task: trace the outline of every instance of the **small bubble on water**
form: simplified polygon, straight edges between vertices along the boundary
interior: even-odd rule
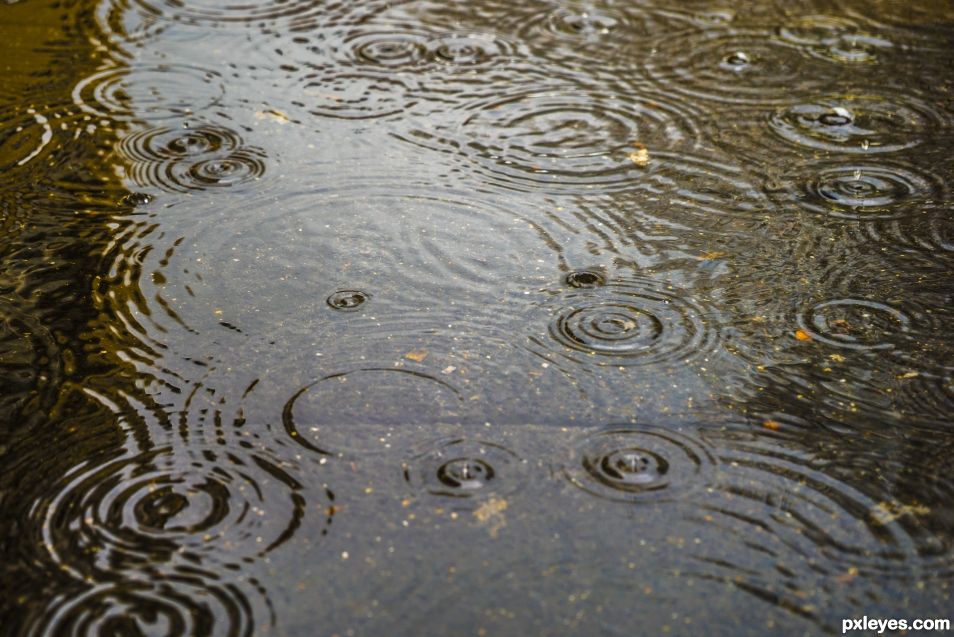
[[[357,290],[340,290],[331,294],[326,300],[327,304],[334,309],[344,311],[355,311],[368,301],[371,295],[367,293]]]

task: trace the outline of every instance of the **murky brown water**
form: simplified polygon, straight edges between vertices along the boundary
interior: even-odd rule
[[[952,193],[954,5],[938,1],[437,2],[411,1],[20,0],[0,6],[0,507],[0,632],[4,635],[691,635],[836,634],[847,617],[954,618],[954,332],[954,197]]]

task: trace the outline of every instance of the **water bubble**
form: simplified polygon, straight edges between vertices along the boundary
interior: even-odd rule
[[[595,269],[588,269],[569,272],[564,279],[567,285],[574,288],[587,288],[605,285],[606,281],[605,276],[602,271]]]
[[[85,111],[95,116],[111,120],[128,121],[141,120],[145,121],[169,119],[186,116],[207,109],[218,102],[225,92],[221,76],[217,72],[194,66],[179,64],[141,64],[114,68],[108,68],[87,77],[80,81],[73,90],[73,101]]]
[[[733,69],[740,70],[750,65],[751,61],[749,56],[745,52],[737,51],[730,54],[724,59],[724,63]]]
[[[484,488],[495,476],[495,469],[483,459],[463,458],[456,458],[443,464],[438,468],[437,477],[442,484],[454,490],[461,490],[470,491]]]
[[[852,115],[845,108],[837,107],[831,111],[823,113],[818,116],[818,122],[825,126],[834,127],[842,127],[850,125],[853,123]]]
[[[572,36],[593,37],[605,36],[620,25],[620,20],[609,14],[592,9],[581,11],[574,11],[567,9],[561,8],[554,11],[548,18],[547,23],[552,32],[558,34],[567,34]]]
[[[797,104],[780,109],[773,114],[769,121],[770,130],[784,140],[799,146],[835,152],[856,153],[889,153],[916,147],[935,131],[943,128],[946,123],[935,111],[911,98],[899,103],[876,97],[828,98],[808,103]],[[867,141],[868,145],[863,148],[862,141]]]
[[[664,479],[669,470],[669,463],[665,458],[652,452],[637,448],[628,448],[614,451],[599,458],[597,466],[589,464],[592,459],[588,459],[586,468],[593,475],[616,489],[625,491],[649,489],[656,488],[659,482]]]
[[[623,502],[658,501],[681,497],[688,492],[706,485],[709,479],[707,474],[714,470],[715,461],[709,450],[693,437],[676,429],[670,430],[662,427],[644,426],[636,427],[620,426],[611,428],[586,436],[575,446],[573,459],[564,465],[564,473],[571,483],[591,494],[604,499]]]
[[[435,496],[464,499],[499,497],[509,494],[523,486],[527,478],[526,464],[517,454],[500,444],[478,440],[456,438],[429,444],[427,450],[405,462],[404,477],[417,490],[423,491]]]
[[[566,348],[561,353],[577,363],[602,366],[628,366],[662,364],[679,365],[711,349],[717,339],[717,333],[702,307],[680,290],[651,280],[630,279],[608,281],[604,286],[578,290],[558,297],[560,305],[550,323],[547,347],[551,349],[556,345]]]
[[[154,197],[146,193],[135,192],[124,196],[122,200],[123,204],[135,208],[144,207],[153,201]]]
[[[326,301],[329,306],[336,310],[349,311],[356,311],[365,303],[369,300],[370,295],[364,292],[357,290],[340,290],[331,294]]]

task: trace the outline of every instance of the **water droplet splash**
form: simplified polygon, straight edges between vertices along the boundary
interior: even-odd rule
[[[449,439],[428,445],[428,449],[405,462],[404,474],[405,480],[418,491],[423,491],[433,496],[468,500],[498,498],[508,495],[524,486],[529,477],[527,463],[511,450],[497,443],[470,439]]]
[[[711,452],[701,443],[688,434],[678,429],[669,430],[663,427],[644,426],[640,427],[622,426],[607,429],[583,438],[574,448],[574,459],[563,466],[564,474],[572,484],[599,498],[628,503],[655,502],[682,497],[687,493],[707,485],[716,464]]]
[[[603,286],[583,288],[557,297],[559,305],[549,326],[549,338],[545,341],[548,350],[562,345],[562,354],[574,362],[586,365],[609,366],[628,366],[664,364],[680,365],[712,348],[718,339],[718,328],[702,307],[679,289],[649,280],[635,279],[608,280]]]
[[[913,98],[900,102],[874,97],[860,97],[856,99],[832,98],[785,107],[775,112],[769,121],[769,129],[782,139],[799,146],[836,152],[855,153],[889,153],[916,147],[925,141],[926,134],[946,126],[947,120],[931,108]],[[863,140],[869,144],[862,148]]]
[[[943,201],[945,188],[934,175],[916,170],[914,166],[904,166],[888,162],[865,164],[852,164],[848,163],[830,164],[814,162],[804,166],[804,170],[813,172],[817,175],[804,186],[804,193],[793,187],[792,194],[803,208],[840,218],[859,220],[896,219],[909,215],[922,215],[935,207],[937,201]]]

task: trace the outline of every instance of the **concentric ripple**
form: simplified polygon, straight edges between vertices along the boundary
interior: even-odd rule
[[[769,33],[761,31],[712,30],[663,39],[646,62],[647,71],[660,88],[667,91],[674,90],[693,98],[740,104],[783,103],[791,98],[793,87],[809,88],[818,77],[795,46],[769,37]]]
[[[428,450],[410,459],[404,465],[404,479],[417,491],[422,491],[434,496],[467,499],[504,496],[517,490],[527,481],[527,463],[511,450],[499,444],[479,440],[461,439],[450,439],[430,445]]]
[[[135,0],[147,14],[163,17],[165,19],[209,26],[249,23],[267,23],[285,19],[304,19],[316,13],[315,3],[308,0],[268,0],[261,2],[236,2],[224,3],[213,0],[202,0],[185,3],[174,0],[160,0],[156,2],[149,0]]]
[[[153,186],[176,191],[186,192],[190,190],[232,186],[261,178],[265,171],[264,152],[254,148],[242,147],[242,139],[234,132],[221,126],[199,125],[194,127],[145,129],[126,136],[119,144],[119,152],[130,160],[128,173],[139,186]]]
[[[938,425],[945,432],[949,426],[950,414],[954,412],[954,357],[950,361],[940,363],[947,366],[947,371],[940,374],[929,374],[919,373],[915,378],[905,379],[897,395],[897,402],[900,412],[913,420],[924,421]],[[949,481],[954,472],[932,474],[939,476],[947,476]]]
[[[948,190],[942,189],[942,198],[925,203],[926,215],[917,214],[919,206],[916,202],[904,215],[898,214],[884,221],[864,224],[856,224],[851,228],[859,241],[878,245],[887,250],[903,252],[907,254],[915,254],[920,258],[931,260],[946,265],[954,252],[954,226],[942,203],[946,198]]]
[[[145,162],[169,159],[175,160],[193,156],[201,156],[209,153],[228,152],[241,147],[242,141],[238,134],[229,129],[213,125],[201,124],[196,126],[186,126],[179,128],[150,128],[131,133],[122,139],[119,145],[121,152],[131,159]]]
[[[194,183],[201,188],[228,187],[258,179],[265,172],[264,153],[256,149],[245,148],[237,151],[225,157],[204,159],[197,162],[189,167],[188,174]]]
[[[586,437],[575,446],[573,458],[564,465],[563,470],[566,477],[572,484],[599,498],[630,503],[667,500],[680,497],[687,492],[707,485],[716,463],[712,454],[701,442],[682,432],[661,427],[645,426],[637,427],[621,426],[609,428]]]
[[[573,291],[558,297],[559,306],[554,313],[545,347],[552,352],[554,348],[576,363],[601,366],[678,365],[712,350],[718,338],[718,330],[702,307],[679,289],[649,279],[609,280],[605,286]]]
[[[349,37],[345,38],[343,43],[347,48],[353,64],[398,68],[412,66],[426,59],[427,55],[426,37],[415,33],[404,33],[392,31],[382,32],[359,31]]]
[[[620,27],[622,22],[622,16],[615,16],[610,13],[604,13],[597,9],[576,11],[560,7],[545,17],[546,26],[553,34],[588,37],[598,37],[603,36]]]
[[[891,349],[899,345],[911,329],[912,319],[902,311],[883,303],[857,299],[838,299],[817,304],[798,316],[798,321],[803,330],[815,339],[832,346],[857,350],[868,350]]]
[[[452,296],[459,303],[468,305],[490,292],[498,293],[533,276],[538,265],[552,258],[552,247],[541,241],[536,228],[519,216],[528,211],[498,209],[494,200],[471,200],[448,190],[438,196],[402,195],[395,189],[388,195],[342,193],[338,196],[289,198],[277,204],[264,202],[269,222],[264,224],[258,207],[249,207],[246,219],[229,218],[241,232],[220,233],[213,223],[177,248],[173,268],[159,262],[160,254],[148,266],[161,271],[166,281],[191,288],[192,294],[182,294],[175,311],[189,323],[191,317],[205,318],[216,307],[225,304],[246,316],[255,307],[260,315],[278,317],[277,308],[283,308],[282,321],[311,320],[315,314],[301,300],[312,299],[323,290],[369,290],[392,299],[426,299],[439,306]],[[210,264],[197,271],[194,258]],[[229,255],[228,259],[207,260],[215,255]],[[281,287],[264,283],[282,280]],[[327,292],[316,298],[323,305]],[[250,288],[248,280],[263,282]]]
[[[0,393],[0,421],[11,423],[23,422],[19,413],[25,409],[42,412],[48,407],[60,384],[62,373],[62,363],[59,346],[51,333],[29,314],[4,299],[0,299],[0,382],[4,390]]]
[[[303,503],[296,481],[275,463],[255,455],[248,464],[233,455],[211,466],[203,462],[179,460],[169,449],[160,449],[139,455],[112,460],[90,468],[83,466],[65,477],[61,490],[35,510],[42,533],[42,540],[54,560],[65,569],[88,575],[92,572],[115,573],[117,569],[135,572],[149,565],[172,560],[180,553],[237,560],[264,554],[288,539],[301,520]]]
[[[472,104],[465,109],[457,126],[442,128],[422,125],[402,137],[407,141],[445,152],[460,152],[476,164],[486,178],[508,189],[547,188],[562,191],[586,191],[596,188],[621,188],[630,185],[652,161],[654,153],[691,148],[699,137],[690,119],[661,99],[648,96],[632,98],[604,94],[592,95],[560,88],[552,91],[539,90]]]
[[[69,635],[77,637],[97,637],[107,635],[153,635],[157,637],[176,637],[184,635],[206,635],[210,637],[250,637],[264,617],[255,617],[253,613],[254,606],[245,593],[235,586],[206,583],[191,575],[177,577],[169,581],[153,584],[123,582],[114,584],[98,584],[79,594],[56,602],[47,610],[42,622],[32,627],[30,635]]]
[[[26,165],[35,160],[47,149],[53,138],[53,129],[47,117],[41,113],[31,108],[24,113],[5,122],[3,127],[0,131],[0,171],[6,172],[15,168]]]
[[[125,121],[135,120],[152,121],[187,116],[206,109],[217,103],[224,93],[224,85],[221,77],[217,72],[199,67],[179,64],[155,64],[151,65],[136,65],[105,69],[81,80],[73,90],[73,101],[86,112],[105,119]]]
[[[450,420],[460,408],[462,399],[457,389],[447,381],[417,370],[398,368],[368,368],[329,375],[297,391],[283,407],[283,422],[286,432],[298,443],[307,449],[323,454],[354,453],[358,454],[384,450],[389,447],[389,428],[395,423],[404,423],[410,427],[418,422],[438,422]]]
[[[863,154],[888,153],[914,148],[946,126],[946,120],[928,106],[908,97],[903,103],[877,97],[842,98],[834,97],[780,108],[769,118],[769,129],[780,138],[797,146],[835,152]]]
[[[872,163],[857,163],[821,164],[814,162],[805,166],[805,173],[810,171],[816,175],[813,179],[794,191],[793,195],[803,207],[809,210],[841,218],[857,220],[895,219],[910,215],[918,215],[937,206],[943,199],[945,192],[943,185],[932,174],[916,172],[910,168],[886,162]]]
[[[636,38],[645,38],[664,21],[661,16],[634,7],[626,8],[610,6],[608,2],[599,7],[592,4],[575,4],[528,6],[525,11],[511,9],[503,13],[501,28],[513,32],[516,40],[525,43],[543,57],[555,59],[577,58],[581,56],[607,58],[607,50],[629,44]]]
[[[479,33],[468,33],[464,34],[446,34],[433,38],[426,43],[431,59],[444,64],[468,67],[487,64],[494,64],[516,53],[516,47],[509,42],[495,35]]]
[[[716,524],[719,531],[749,547],[720,555],[724,565],[743,560],[754,546],[761,556],[775,556],[781,568],[803,563],[811,565],[813,582],[821,575],[827,577],[826,587],[843,587],[845,579],[859,578],[859,585],[867,579],[883,593],[879,578],[887,576],[907,581],[928,577],[950,578],[952,574],[950,524],[943,524],[944,514],[933,508],[939,497],[950,498],[950,482],[919,471],[911,472],[909,452],[923,457],[923,451],[897,441],[878,442],[876,437],[853,449],[850,441],[829,440],[814,453],[796,446],[780,445],[753,435],[751,440],[729,442],[718,456],[724,469],[719,486],[712,491],[705,509],[709,511],[709,524]],[[926,457],[925,466],[943,468]]]
[[[140,48],[163,32],[168,23],[156,14],[142,10],[141,5],[135,7],[125,0],[109,0],[111,1],[98,3],[93,14],[81,13],[80,29],[96,42],[102,42],[118,53],[127,57],[131,56],[136,48]]]
[[[793,23],[779,28],[779,34],[784,40],[800,46],[806,53],[824,59],[841,63],[858,64],[874,64],[890,53],[894,46],[891,40],[862,30],[851,20],[835,16],[821,15],[803,16]]]
[[[660,153],[653,157],[644,177],[630,192],[643,210],[654,217],[678,224],[700,224],[708,230],[738,229],[737,221],[760,222],[780,216],[780,212],[750,176],[729,159],[713,154],[706,156],[683,153]]]
[[[336,69],[330,69],[323,72],[313,72],[302,75],[295,89],[296,99],[301,101],[308,113],[316,116],[348,120],[358,120],[384,118],[400,114],[411,108],[418,102],[413,93],[417,83],[413,78],[403,75],[388,73],[386,69],[376,72],[370,70],[358,71],[343,71]]]

